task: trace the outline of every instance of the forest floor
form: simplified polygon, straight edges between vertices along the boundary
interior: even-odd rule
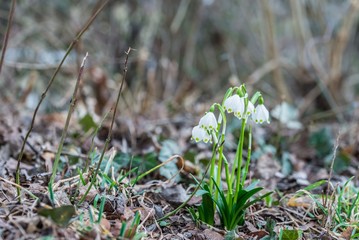
[[[72,121],[60,160],[59,169],[54,185],[55,203],[50,202],[48,185],[53,163],[66,117],[66,113],[41,114],[37,117],[33,131],[27,142],[20,167],[21,196],[17,196],[15,177],[18,155],[26,132],[31,120],[32,113],[12,104],[3,102],[0,115],[0,238],[7,239],[207,239],[354,239],[358,225],[358,180],[349,178],[358,174],[359,156],[357,126],[354,120],[344,126],[336,124],[309,124],[295,130],[282,126],[274,120],[272,124],[262,128],[254,133],[253,161],[250,167],[250,179],[258,179],[265,192],[273,191],[269,198],[250,207],[247,212],[244,225],[231,232],[226,231],[220,224],[218,216],[214,227],[193,220],[187,209],[200,203],[201,197],[195,196],[179,211],[165,219],[158,220],[186,201],[196,185],[192,177],[201,178],[212,151],[204,144],[196,144],[190,140],[194,117],[179,114],[171,118],[157,119],[135,116],[130,119],[122,117],[117,118],[111,141],[95,185],[80,203],[88,186],[105,142],[110,122],[105,122],[92,140],[96,148],[91,148],[91,129],[95,123],[90,116]],[[141,174],[164,162],[165,165],[140,179],[135,179]],[[235,139],[239,136],[235,125],[229,134]],[[228,142],[227,148],[234,153],[233,143]],[[258,137],[266,140],[260,144]],[[334,172],[330,175],[332,164]]]

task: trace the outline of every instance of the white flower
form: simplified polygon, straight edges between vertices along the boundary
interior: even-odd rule
[[[251,101],[248,101],[248,103],[246,111],[246,115],[247,117],[254,112],[255,109],[254,106]]]
[[[209,142],[211,142],[211,137],[206,130],[197,125],[192,130],[192,139],[193,139],[197,142],[202,141],[206,143]]]
[[[263,124],[261,123],[265,122],[270,123],[269,118],[269,113],[265,106],[263,104],[259,104],[255,109],[252,115],[252,119],[257,123]]]
[[[199,127],[203,128],[204,129],[209,131],[216,130],[217,126],[217,121],[215,116],[212,112],[208,112],[200,119],[199,123]]]
[[[224,109],[229,113],[234,112],[234,115],[239,118],[242,118],[245,108],[245,105],[244,98],[238,97],[240,96],[236,94],[226,99],[224,103]]]

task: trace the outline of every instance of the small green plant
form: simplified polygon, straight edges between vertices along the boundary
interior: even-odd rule
[[[359,189],[354,185],[352,181],[354,177],[350,177],[342,186],[333,187],[332,185],[333,193],[329,195],[327,194],[314,194],[309,191],[312,190],[322,185],[328,181],[322,180],[311,185],[302,190],[299,190],[296,196],[300,196],[304,194],[311,198],[315,205],[325,217],[320,220],[323,227],[329,230],[332,234],[336,235],[340,235],[344,232],[350,232],[351,238],[349,239],[358,239],[359,235],[358,233],[359,231]],[[331,186],[329,182],[327,183]]]
[[[255,123],[261,124],[265,122],[269,123],[269,113],[264,105],[264,101],[260,92],[256,92],[250,100],[245,85],[239,87],[229,88],[224,97],[222,104],[214,103],[206,114],[200,120],[198,125],[193,128],[192,133],[192,139],[198,142],[213,143],[211,163],[210,164],[210,178],[208,183],[203,183],[197,194],[202,196],[202,205],[198,207],[197,212],[193,209],[189,209],[193,217],[209,224],[213,226],[215,211],[217,209],[222,224],[227,230],[231,230],[244,223],[245,212],[248,207],[268,196],[270,193],[251,199],[254,195],[264,188],[256,187],[256,181],[245,188],[245,182],[249,169],[251,156],[252,134],[252,127],[249,122],[250,116]],[[241,131],[235,158],[231,167],[224,153],[224,145],[227,121],[226,112],[229,114],[234,113],[234,116],[241,121]],[[246,162],[243,164],[243,155],[244,142],[247,137],[248,149]],[[227,189],[224,189],[221,179],[223,167],[225,172]],[[214,113],[216,109],[219,112],[218,121]],[[256,109],[253,105],[258,103]],[[246,129],[248,134],[246,136]]]

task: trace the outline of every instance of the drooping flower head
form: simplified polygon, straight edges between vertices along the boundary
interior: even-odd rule
[[[232,111],[237,118],[242,118],[243,115],[245,110],[245,105],[244,98],[238,97],[240,96],[236,94],[232,96],[227,98],[224,103],[224,108],[228,113],[232,113]]]
[[[217,121],[215,115],[214,116],[213,112],[208,112],[200,119],[199,123],[199,127],[200,127],[211,132],[211,131],[215,130],[216,132],[217,126]]]
[[[211,137],[206,130],[202,128],[198,125],[192,129],[192,139],[196,141],[197,142],[204,141],[202,142],[208,143],[206,142],[211,142]]]
[[[257,123],[261,124],[265,122],[270,123],[269,118],[269,113],[265,106],[264,107],[263,103],[259,103],[255,109],[253,114],[252,115],[252,119]]]
[[[253,103],[249,100],[247,105],[246,112],[246,117],[248,117],[253,113],[255,109]]]

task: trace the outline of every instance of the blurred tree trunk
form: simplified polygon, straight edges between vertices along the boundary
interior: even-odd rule
[[[264,17],[264,21],[263,25],[266,30],[266,42],[267,56],[268,60],[272,60],[279,61],[279,56],[278,49],[276,43],[275,28],[274,17],[269,5],[269,1],[264,0],[259,2],[262,4],[262,9]],[[280,95],[281,98],[289,102],[293,102],[287,86],[284,80],[282,72],[279,66],[273,70],[273,78],[275,86]]]
[[[346,48],[351,33],[355,22],[358,16],[359,2],[358,0],[352,0],[347,13],[342,20],[342,25],[337,35],[333,41],[332,41],[330,61],[330,69],[329,84],[329,88],[333,95],[336,100],[339,101],[343,99],[341,95],[341,91],[337,91],[341,89],[341,81],[343,78],[342,65],[344,52]]]

